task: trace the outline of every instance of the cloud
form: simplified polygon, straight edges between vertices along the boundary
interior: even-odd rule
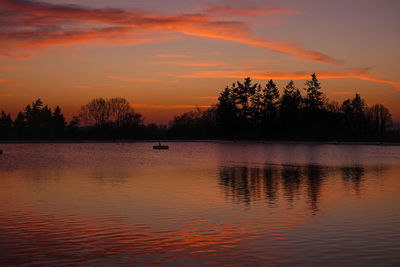
[[[16,70],[16,67],[10,66],[0,65],[0,70],[11,71]]]
[[[152,82],[171,83],[175,83],[178,81],[174,80],[167,80],[169,81],[158,79],[143,78],[129,77],[121,77],[115,76],[109,75],[111,76],[107,76],[108,79],[120,81],[131,82]]]
[[[191,96],[193,97],[188,97],[185,99],[189,99],[204,100],[214,100],[218,99],[218,96]]]
[[[113,45],[130,44],[136,44],[146,42],[163,41],[176,38],[175,33],[193,36],[239,43],[262,48],[278,53],[286,54],[307,60],[333,64],[343,63],[325,54],[305,49],[298,43],[278,40],[255,35],[248,24],[240,21],[217,20],[206,14],[189,14],[169,15],[136,11],[128,11],[112,8],[86,8],[76,5],[64,5],[25,0],[0,0],[1,15],[0,20],[0,45],[2,49],[1,54],[6,55],[17,48],[22,49],[35,47],[40,48],[56,45],[65,45],[92,42],[102,42]],[[289,12],[283,9],[274,11],[270,8],[269,13]],[[229,12],[236,12],[234,8]]]
[[[180,75],[174,75],[178,78],[203,78],[207,79],[212,78],[230,78],[241,79],[246,77],[250,77],[254,79],[267,80],[271,79],[278,80],[304,80],[310,78],[310,72],[288,72],[282,71],[260,70],[250,70],[246,71],[238,70],[218,70],[214,71],[198,71],[190,74]],[[330,79],[353,78],[374,82],[388,84],[393,85],[395,88],[400,89],[400,82],[380,78],[375,74],[369,73],[369,68],[362,68],[353,70],[339,72],[327,71],[321,71],[317,73],[318,79]]]
[[[270,16],[278,14],[298,14],[302,13],[299,10],[282,8],[281,7],[267,8],[235,8],[230,6],[224,5],[226,6],[214,6],[206,10],[206,13],[212,13],[225,14],[243,16]]]
[[[186,61],[156,61],[150,63],[157,64],[175,65],[178,66],[187,66],[200,67],[204,67],[217,66],[226,65],[226,63],[224,62],[204,62]]]
[[[189,56],[182,54],[157,54],[159,55],[155,55],[152,57],[163,58],[189,58]]]
[[[147,104],[131,104],[131,106],[135,108],[152,109],[185,109],[202,108],[208,108],[212,106],[208,105],[165,105]]]
[[[10,82],[8,80],[1,78],[0,79],[0,83],[5,83]]]
[[[76,86],[75,87],[75,88],[82,89],[89,89],[93,87],[86,85],[78,85]]]
[[[0,97],[22,97],[31,96],[30,94],[0,94]]]
[[[329,94],[335,96],[348,95],[353,94],[353,92],[345,91],[332,91],[334,92],[330,92]]]

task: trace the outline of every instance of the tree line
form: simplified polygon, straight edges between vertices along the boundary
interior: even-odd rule
[[[369,107],[359,94],[340,103],[328,100],[323,92],[316,74],[312,74],[310,80],[305,80],[303,95],[292,80],[280,91],[274,81],[270,80],[263,86],[247,78],[242,82],[238,81],[227,87],[220,93],[217,104],[205,110],[198,109],[175,116],[168,126],[160,126],[153,124],[145,125],[143,116],[134,110],[127,100],[119,97],[107,99],[103,98],[95,98],[80,108],[78,115],[73,117],[67,124],[59,106],[52,110],[39,99],[34,102],[21,111],[13,122],[9,113],[1,111],[0,122],[0,138],[13,140],[24,139],[168,139],[232,139],[295,140],[399,140],[399,132],[394,130],[390,111],[380,103]]]
[[[375,140],[379,139],[392,140],[398,139],[398,132],[394,131],[392,121],[392,116],[389,110],[379,103],[368,108],[364,99],[358,94],[340,104],[326,98],[316,74],[314,72],[309,80],[306,80],[303,88],[304,94],[295,86],[294,81],[289,81],[287,85],[280,91],[274,81],[270,80],[263,86],[247,78],[242,82],[238,81],[227,87],[220,93],[217,104],[206,111],[199,110],[185,113],[175,117],[169,125],[169,130],[176,136],[187,138],[259,139],[280,140]]]

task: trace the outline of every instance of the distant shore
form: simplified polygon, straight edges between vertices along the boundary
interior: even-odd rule
[[[249,143],[270,144],[295,145],[359,145],[382,146],[400,146],[400,142],[371,141],[286,141],[278,140],[274,141],[270,140],[266,141],[260,140],[196,140],[186,139],[156,140],[139,140],[119,139],[114,140],[0,140],[0,144],[66,144],[89,143],[102,143],[106,144],[111,143],[159,143],[157,142],[166,143],[183,143],[187,142],[200,143],[211,143],[236,144],[234,143],[243,144]]]

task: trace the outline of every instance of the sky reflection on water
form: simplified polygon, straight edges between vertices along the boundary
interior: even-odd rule
[[[1,145],[5,153],[0,159],[0,265],[45,265],[58,264],[71,265],[117,263],[133,264],[192,265],[203,264],[218,265],[225,264],[238,265],[319,264],[332,265],[347,264],[359,266],[366,265],[400,265],[400,210],[397,205],[400,199],[400,147],[287,145],[243,143],[170,143],[171,151],[151,151],[152,143],[134,143],[130,144],[43,144]]]

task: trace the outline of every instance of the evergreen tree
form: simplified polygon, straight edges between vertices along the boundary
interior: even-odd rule
[[[9,113],[7,114],[3,111],[1,111],[0,122],[0,137],[3,138],[9,138],[11,135],[12,125],[12,121],[11,116]]]
[[[301,106],[302,100],[301,94],[299,89],[295,87],[294,82],[291,80],[284,88],[280,103],[280,117],[281,131],[284,136],[289,137],[295,137],[299,129],[300,110]]]
[[[273,80],[269,80],[264,89],[262,95],[262,101],[263,107],[261,112],[261,116],[264,130],[267,134],[271,134],[272,132],[276,131],[276,124],[278,115],[279,99],[279,90]]]
[[[227,87],[221,92],[216,106],[217,118],[217,126],[222,136],[226,137],[230,137],[236,133],[236,127],[238,122],[237,118],[238,114],[238,110],[236,106],[236,100],[235,95],[233,92],[235,85],[233,84],[231,88]]]
[[[279,90],[273,80],[271,79],[266,85],[266,86],[263,91],[264,112],[266,113],[267,117],[271,119],[275,119],[277,114],[279,101],[279,97],[280,95]]]
[[[249,77],[245,79],[243,84],[238,81],[237,82],[237,86],[233,88],[233,92],[235,95],[236,103],[238,104],[240,111],[240,118],[243,120],[247,120],[251,114],[249,109],[251,96],[255,94],[258,83],[252,84],[252,80]]]
[[[311,76],[311,80],[306,80],[305,85],[306,86],[304,89],[307,93],[305,100],[306,107],[310,110],[316,112],[314,111],[319,110],[322,108],[323,104],[323,93],[319,90],[321,90],[321,86],[319,82],[315,73],[314,72]]]
[[[281,101],[281,111],[285,110],[286,111],[296,111],[300,109],[300,107],[302,100],[301,94],[299,89],[295,87],[293,80],[291,80],[285,87],[283,91],[283,93]]]

